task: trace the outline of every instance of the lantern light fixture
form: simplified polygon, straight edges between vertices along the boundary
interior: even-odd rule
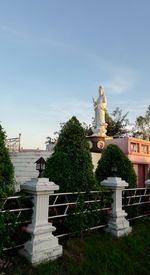
[[[42,172],[44,171],[46,162],[44,158],[42,157],[40,158],[35,162],[36,164],[36,170],[40,171],[39,172],[38,178],[41,178],[42,176]]]

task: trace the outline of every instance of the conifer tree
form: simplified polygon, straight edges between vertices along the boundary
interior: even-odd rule
[[[0,196],[7,195],[9,195],[12,191],[13,193],[14,187],[14,171],[13,166],[11,162],[8,150],[5,145],[5,140],[6,136],[4,131],[1,125],[0,126]]]
[[[60,191],[86,191],[94,189],[96,186],[96,181],[93,174],[93,167],[88,143],[84,134],[84,130],[79,122],[76,117],[72,117],[63,127],[60,134],[57,142],[54,148],[54,151],[51,157],[47,160],[46,167],[44,172],[44,176],[48,177],[52,181],[53,181],[60,186]]]
[[[150,179],[150,168],[148,171],[147,179]]]
[[[111,144],[105,148],[99,161],[98,164],[96,171],[96,178],[99,183],[108,177],[113,176],[112,167],[116,166],[116,176],[120,177],[128,183],[130,187],[136,187],[136,175],[133,166],[131,162],[123,152],[117,145]]]

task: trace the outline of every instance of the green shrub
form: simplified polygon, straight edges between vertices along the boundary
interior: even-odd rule
[[[57,143],[54,148],[54,152],[50,158],[46,161],[46,167],[44,172],[44,176],[49,178],[52,182],[53,181],[60,186],[60,191],[86,191],[94,189],[96,186],[96,181],[93,174],[93,167],[88,143],[84,134],[84,130],[79,122],[76,117],[72,117],[64,126],[62,129],[59,137]]]
[[[7,195],[10,195],[14,190],[14,171],[13,166],[11,162],[8,150],[5,145],[5,140],[6,136],[4,131],[3,130],[1,124],[0,127],[0,197]]]
[[[0,251],[0,255],[3,251],[3,249],[18,246],[16,245],[21,245],[30,238],[30,234],[26,232],[26,228],[28,223],[27,221],[31,221],[32,211],[32,209],[27,211],[22,211],[21,213],[19,209],[32,208],[32,201],[24,194],[19,194],[22,196],[19,198],[14,196],[12,199],[0,199]]]
[[[3,213],[0,213],[0,241],[1,239],[0,246],[0,256],[2,252],[3,254],[3,250],[6,249],[20,245],[24,244],[26,241],[30,239],[30,235],[27,231],[26,233],[26,224],[25,226],[23,222],[22,224],[17,224],[17,217],[14,213],[7,211]]]
[[[77,204],[73,207],[69,213],[69,214],[65,219],[65,227],[75,236],[82,236],[85,231],[89,231],[92,227],[103,225],[107,223],[108,217],[106,211],[101,211],[102,208],[107,207],[107,205],[110,205],[111,197],[103,193],[98,193],[97,195],[93,194],[93,196],[89,193],[84,194],[80,193],[78,197]],[[90,201],[91,200],[94,202],[90,203],[85,203],[85,201]]]
[[[117,176],[120,177],[127,182],[128,182],[130,187],[136,187],[136,175],[133,166],[131,162],[127,157],[117,145],[110,144],[104,150],[98,164],[96,171],[96,178],[99,183],[108,177],[112,176],[112,167],[115,165],[117,169]]]
[[[4,213],[0,213],[0,240],[1,238],[0,247],[0,253],[2,252],[4,248],[14,247],[13,246],[15,245],[14,240],[14,235],[17,228],[16,222],[16,218],[14,214],[8,211]]]
[[[147,179],[150,179],[150,170],[149,168],[148,173]]]

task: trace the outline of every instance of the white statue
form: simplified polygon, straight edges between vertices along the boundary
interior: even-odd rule
[[[99,96],[97,100],[96,101],[93,97],[94,112],[95,111],[94,129],[93,129],[95,134],[100,134],[98,135],[106,136],[106,132],[107,124],[105,121],[106,106],[107,106],[106,98],[104,92],[104,90],[102,86],[100,86],[99,89]]]

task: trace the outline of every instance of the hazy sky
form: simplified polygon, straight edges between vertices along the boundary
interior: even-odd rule
[[[79,120],[90,123],[94,114],[92,100],[92,96],[98,97],[98,88],[101,83],[104,87],[108,103],[108,109],[110,113],[118,106],[125,112],[129,111],[128,117],[132,123],[139,114],[143,115],[150,103],[150,0],[46,0],[0,0],[0,120],[3,127],[6,131],[8,137],[17,137],[20,132],[22,136],[22,147],[27,148],[45,148],[45,140],[47,136],[53,136],[53,132],[59,129],[59,123],[67,121],[72,115],[76,115]]]

